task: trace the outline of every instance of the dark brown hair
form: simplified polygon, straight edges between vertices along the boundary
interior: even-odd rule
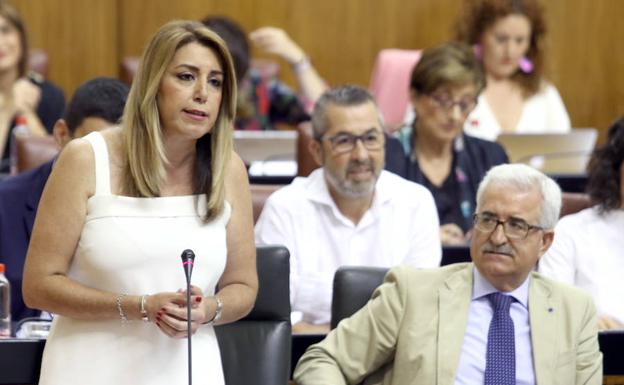
[[[28,57],[29,51],[26,27],[20,15],[15,8],[5,1],[0,0],[0,16],[4,17],[18,32],[20,39],[21,55],[18,61],[18,77],[25,77],[28,71]]]
[[[613,123],[609,130],[606,143],[600,148],[595,150],[589,163],[588,168],[589,179],[588,180],[587,191],[593,202],[599,205],[599,211],[602,213],[621,207],[622,203],[621,178],[621,171],[624,160],[624,115]]]
[[[456,38],[471,45],[480,44],[483,33],[498,20],[507,16],[515,14],[526,16],[531,23],[531,33],[529,46],[526,56],[534,65],[533,72],[527,73],[518,70],[512,76],[512,80],[516,81],[524,91],[526,97],[538,92],[540,88],[543,68],[543,62],[542,41],[546,31],[542,7],[537,0],[464,0],[464,5],[456,27]]]

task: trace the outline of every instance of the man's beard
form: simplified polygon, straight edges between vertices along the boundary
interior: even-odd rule
[[[328,183],[340,194],[350,198],[363,198],[373,193],[379,174],[375,169],[372,161],[370,160],[365,161],[353,160],[348,163],[345,175],[342,178],[329,170],[325,168],[325,173]],[[370,179],[363,181],[354,181],[347,178],[347,176],[354,168],[365,167],[370,169],[372,176]]]

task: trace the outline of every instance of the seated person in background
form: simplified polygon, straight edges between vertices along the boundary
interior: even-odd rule
[[[592,295],[598,309],[600,329],[624,329],[624,286],[621,281],[624,274],[624,119],[623,116],[610,127],[606,144],[601,148],[595,151],[588,167],[588,192],[595,206],[564,217],[557,223],[555,242],[538,265],[540,273],[555,279],[583,288]]]
[[[300,87],[300,97],[278,79],[264,75],[250,66],[250,51],[249,42],[243,28],[227,17],[206,17],[202,22],[220,36],[226,43],[233,57],[238,85],[238,96],[235,128],[246,130],[265,130],[276,129],[280,124],[293,126],[309,119],[309,112],[314,103],[327,87],[314,68],[303,50],[281,29],[270,27],[263,27],[251,33],[249,38],[261,51],[277,55],[287,61],[291,66]]]
[[[52,132],[53,125],[62,115],[65,103],[63,92],[51,83],[46,81],[38,74],[28,72],[28,57],[29,51],[25,25],[17,11],[5,1],[0,1],[0,44],[2,48],[2,54],[0,58],[0,152],[2,156],[0,164],[0,172],[7,173],[9,169],[10,163],[9,159],[12,140],[12,131],[16,124],[16,119],[19,115],[24,118],[30,134],[42,136]]]
[[[27,308],[22,299],[22,279],[23,267],[38,206],[45,184],[52,170],[54,160],[41,166],[0,182],[0,262],[5,263],[7,268],[6,275],[12,285],[12,313],[14,321],[37,315],[39,311]],[[93,131],[99,130],[116,123],[122,115],[128,92],[128,86],[118,80],[109,78],[96,78],[81,85],[76,91],[65,112],[63,119],[59,119],[54,126],[53,135],[61,150],[71,139],[81,137]]]
[[[474,136],[489,140],[495,140],[500,133],[531,133],[566,132],[571,129],[570,120],[562,100],[556,88],[542,77],[543,61],[542,43],[546,30],[542,7],[537,0],[465,0],[463,12],[458,19],[457,39],[475,46],[476,53],[482,62],[486,75],[486,88],[479,98],[477,106],[466,121],[465,131]]]
[[[310,145],[311,154],[322,167],[312,172],[309,177],[296,178],[292,184],[277,191],[269,197],[255,227],[256,243],[285,245],[291,253],[291,300],[295,332],[327,332],[330,319],[333,277],[337,268],[344,265],[357,265],[386,267],[405,264],[420,268],[440,266],[441,250],[438,232],[438,220],[433,199],[425,188],[384,170],[384,135],[382,118],[371,94],[358,86],[343,86],[326,91],[318,101],[311,117],[315,139]],[[302,321],[298,323],[294,316],[301,312]]]
[[[543,277],[533,271],[535,264],[551,244],[561,204],[561,192],[556,182],[529,166],[513,164],[494,167],[485,177],[479,188],[474,234],[471,240],[472,263],[453,264],[439,269],[419,270],[404,266],[392,269],[365,307],[338,325],[322,342],[309,348],[299,362],[293,377],[298,385],[333,384],[356,384],[367,378],[367,384],[401,385],[424,384],[582,384],[600,385],[602,381],[602,356],[598,347],[596,311],[590,297],[580,290]]]
[[[440,237],[443,244],[448,245],[466,244],[468,238],[467,233],[471,227],[477,187],[483,176],[492,166],[508,162],[507,156],[500,145],[463,134],[463,126],[467,116],[476,104],[476,99],[483,87],[484,79],[480,64],[476,60],[470,47],[460,43],[446,43],[424,51],[421,58],[413,70],[410,83],[411,102],[416,113],[415,121],[396,132],[403,149],[393,141],[388,141],[386,169],[425,186],[430,190],[434,197],[440,222]]]

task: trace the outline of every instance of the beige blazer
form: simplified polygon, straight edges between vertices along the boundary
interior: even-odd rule
[[[384,284],[377,289],[367,305],[332,331],[324,341],[309,348],[299,362],[294,375],[295,382],[299,385],[357,384],[366,379],[366,384],[401,385],[454,385],[466,326],[473,283],[473,263],[451,265],[438,269],[418,270],[408,267],[393,268],[387,275]],[[548,279],[532,272],[529,290],[529,313],[533,358],[537,385],[602,384],[602,356],[598,347],[596,311],[590,297],[578,289]]]

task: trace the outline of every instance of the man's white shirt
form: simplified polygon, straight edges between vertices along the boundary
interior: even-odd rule
[[[329,323],[331,304],[333,276],[338,267],[348,265],[361,266],[389,267],[405,264],[420,268],[439,267],[441,259],[441,247],[439,235],[439,223],[433,197],[426,188],[383,170],[376,184],[372,206],[356,225],[339,211],[329,193],[322,167],[306,177],[296,178],[291,184],[275,192],[268,198],[255,227],[256,243],[262,245],[285,245],[290,252],[291,275],[290,282],[290,295],[294,323],[300,319],[307,322],[317,324]]]

